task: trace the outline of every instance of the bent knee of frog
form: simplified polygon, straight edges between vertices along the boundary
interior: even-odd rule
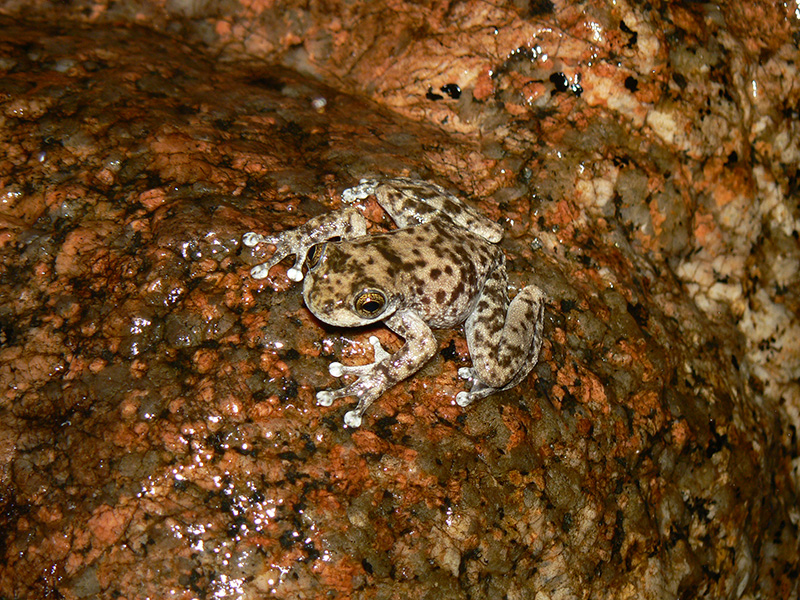
[[[422,347],[422,351],[426,356],[431,357],[437,352],[438,348],[438,342],[435,337],[429,339],[425,339]]]
[[[426,361],[433,357],[433,355],[438,351],[438,342],[435,337],[431,335],[430,337],[426,336],[421,337],[412,341],[407,340],[409,349],[420,361]]]

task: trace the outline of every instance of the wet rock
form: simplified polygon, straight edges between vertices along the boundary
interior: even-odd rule
[[[799,373],[797,159],[796,14],[763,1],[741,6],[516,3],[448,6],[290,3],[219,6],[212,3],[82,3],[61,8],[45,3],[9,4],[0,22],[0,296],[0,595],[11,597],[230,597],[649,598],[797,598]],[[313,391],[329,386],[328,361],[363,362],[373,333],[389,348],[400,343],[384,330],[332,330],[313,319],[281,265],[260,282],[247,272],[261,257],[239,245],[243,232],[285,230],[339,205],[341,189],[374,175],[412,175],[456,189],[505,227],[510,280],[515,288],[536,282],[549,295],[542,360],[525,383],[463,410],[453,403],[468,356],[461,332],[440,332],[442,352],[429,366],[376,401],[359,431],[340,426],[348,402],[317,407]],[[388,223],[369,202],[364,209],[375,231]]]

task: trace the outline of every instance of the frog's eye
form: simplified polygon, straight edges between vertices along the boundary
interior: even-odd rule
[[[356,297],[354,304],[355,310],[359,315],[365,318],[373,318],[377,316],[382,312],[386,305],[386,296],[378,290],[371,289],[360,292]]]
[[[306,262],[308,269],[314,269],[319,263],[324,253],[325,248],[326,244],[323,243],[312,246],[307,255]]]

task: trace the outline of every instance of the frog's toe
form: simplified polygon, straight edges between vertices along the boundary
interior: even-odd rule
[[[304,276],[302,268],[307,256],[307,252],[302,248],[295,251],[296,260],[292,267],[287,270],[287,278],[295,282],[299,282],[303,280]]]
[[[376,336],[371,336],[369,339],[370,344],[373,346],[374,354],[373,362],[365,365],[358,365],[348,366],[338,362],[331,362],[328,368],[330,374],[335,377],[341,377],[345,375],[354,375],[358,377],[362,377],[370,375],[377,364],[390,356],[390,354],[382,348],[380,342]]]
[[[369,338],[370,343],[373,347],[374,353],[374,357],[373,364],[377,364],[385,359],[390,357],[390,355],[382,346],[378,338],[374,335]]]
[[[332,362],[328,368],[330,374],[335,377],[341,377],[345,375],[354,375],[360,377],[367,375],[373,370],[374,364],[347,366],[339,362]]]
[[[329,373],[334,377],[342,377],[345,372],[345,367],[342,363],[338,362],[331,362],[328,367]]]
[[[361,179],[359,185],[343,190],[341,196],[343,202],[350,204],[366,198],[375,193],[375,190],[378,184],[378,181],[373,179]]]
[[[350,396],[357,395],[354,391],[355,383],[342,388],[336,389],[328,389],[317,392],[316,396],[318,405],[325,406],[331,406],[334,400]]]
[[[347,427],[355,428],[360,426],[364,414],[374,401],[380,394],[380,389],[376,389],[369,384],[365,385],[357,383],[353,388],[352,395],[358,398],[358,405],[352,410],[347,412],[344,417],[344,422]]]
[[[460,378],[470,381],[474,380],[475,374],[473,368],[467,367],[462,367],[458,369],[458,374]]]
[[[267,277],[271,266],[267,263],[257,265],[251,268],[250,275],[255,279],[263,279]]]
[[[469,391],[463,391],[458,393],[455,399],[457,404],[462,407],[466,407],[476,401],[484,398],[500,390],[484,383],[476,374],[473,368],[459,368],[459,376],[467,381],[471,385]]]
[[[318,404],[324,406],[330,406],[335,399],[354,396],[358,401],[356,408],[347,412],[344,418],[344,422],[347,427],[355,428],[360,426],[364,414],[369,407],[390,385],[386,375],[376,368],[381,362],[390,357],[389,353],[383,349],[377,337],[372,335],[368,340],[373,347],[374,353],[374,362],[364,365],[348,366],[338,362],[329,363],[328,370],[331,375],[338,378],[347,375],[357,376],[356,380],[339,389],[319,391],[316,395]]]
[[[328,390],[318,391],[316,395],[317,400],[317,404],[323,406],[331,406],[334,399],[334,395],[332,391]]]
[[[292,267],[287,270],[287,276],[291,281],[298,282],[302,281],[304,276],[302,270]]]
[[[456,396],[456,404],[462,407],[466,407],[473,403],[469,393],[465,391],[461,391]]]
[[[478,382],[472,388],[469,392],[465,391],[459,392],[456,396],[455,400],[458,405],[463,408],[467,407],[477,400],[479,400],[497,391],[496,389],[484,385]]]
[[[360,427],[362,420],[362,413],[358,410],[351,410],[346,413],[344,417],[344,422],[347,427],[356,428]]]
[[[465,407],[471,404],[475,399],[472,393],[478,385],[479,381],[476,376],[474,369],[470,367],[461,367],[458,371],[459,377],[465,380],[470,384],[471,390],[470,392],[464,391],[458,393],[455,399],[457,404],[462,407]]]
[[[250,247],[254,247],[260,243],[265,242],[270,239],[255,232],[246,232],[242,238],[242,242],[245,246]]]
[[[344,422],[347,427],[356,428],[360,426],[364,414],[376,397],[376,391],[372,385],[363,381],[358,381],[337,390],[325,390],[317,392],[316,396],[318,405],[325,406],[331,406],[334,400],[339,398],[351,396],[355,397],[359,400],[356,408],[346,413],[344,417]]]
[[[365,383],[365,377],[359,377],[359,379],[341,388],[335,389],[328,389],[317,392],[316,396],[318,404],[324,406],[330,406],[334,400],[346,397],[353,396],[360,399],[364,396],[369,394],[371,390],[369,383]],[[332,363],[329,367],[329,371],[334,365],[338,365],[343,369],[345,374],[349,374],[349,370],[357,367],[349,367],[336,363]]]
[[[254,279],[263,279],[267,277],[272,267],[279,263],[282,257],[274,258],[267,262],[251,268],[250,273]],[[287,277],[290,281],[299,282],[303,280],[304,276],[302,269],[294,266],[287,269]]]

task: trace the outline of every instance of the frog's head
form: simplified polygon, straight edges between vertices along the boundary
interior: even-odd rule
[[[303,294],[306,305],[315,316],[327,324],[342,327],[357,327],[385,320],[396,311],[401,301],[400,297],[392,292],[393,285],[385,267],[375,263],[375,258],[364,253],[352,253],[353,244],[329,242],[315,246],[309,254],[307,264],[309,269],[304,281]]]

